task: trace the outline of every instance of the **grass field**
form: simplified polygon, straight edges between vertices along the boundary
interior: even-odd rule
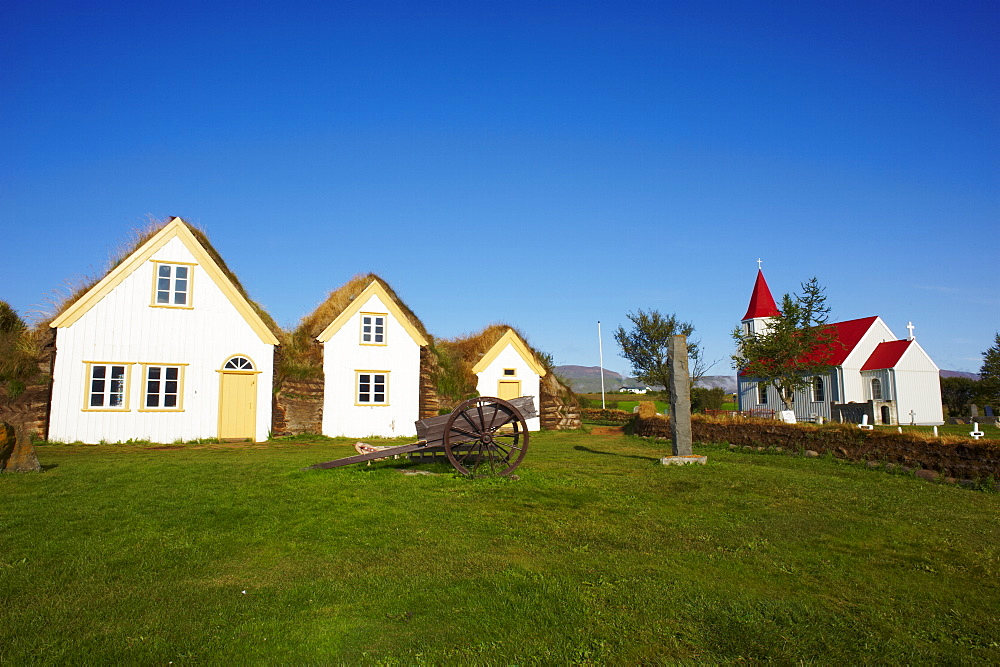
[[[1000,662],[1000,497],[831,460],[728,451],[724,446],[695,445],[710,464],[670,469],[657,463],[666,448],[638,438],[550,432],[534,438],[518,479],[460,479],[444,463],[412,466],[400,460],[329,471],[301,471],[306,465],[353,453],[349,442],[314,438],[249,445],[184,447],[39,445],[43,474],[0,474],[0,664],[48,663],[331,662],[414,663],[594,663],[763,660],[839,662]],[[400,474],[404,468],[439,473],[420,477]]]

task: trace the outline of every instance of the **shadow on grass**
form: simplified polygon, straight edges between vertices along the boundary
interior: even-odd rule
[[[620,453],[596,450],[587,447],[576,445],[578,446],[574,446],[574,450],[588,453],[627,458],[659,462],[659,457],[652,457],[637,455],[624,454]]]

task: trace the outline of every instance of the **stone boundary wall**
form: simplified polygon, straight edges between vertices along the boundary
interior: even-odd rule
[[[580,409],[576,404],[576,399],[570,390],[558,380],[559,379],[551,372],[540,378],[540,395],[539,399],[540,417],[540,427],[544,430],[572,430],[581,428]]]
[[[418,420],[438,416],[440,408],[440,401],[436,386],[435,378],[439,370],[438,360],[436,355],[430,350],[428,346],[420,347],[420,377],[418,407]]]
[[[786,424],[777,422],[752,420],[734,421],[692,419],[693,439],[697,442],[728,443],[740,446],[764,446],[781,447],[795,451],[808,450],[831,454],[837,458],[854,461],[873,461],[930,470],[959,479],[1000,479],[1000,440],[986,440],[955,442],[922,438],[883,430],[866,431],[851,425],[816,426],[809,424]],[[633,423],[633,434],[642,436],[670,439],[670,418],[654,417],[645,419],[637,417]]]
[[[615,409],[581,408],[580,411],[581,418],[591,421],[601,421],[625,424],[630,422],[635,415],[633,412]]]

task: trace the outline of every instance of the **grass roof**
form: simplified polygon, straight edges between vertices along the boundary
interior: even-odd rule
[[[278,371],[283,375],[302,378],[319,376],[322,371],[322,350],[316,339],[337,317],[341,315],[364,290],[374,282],[378,283],[393,300],[410,322],[427,341],[434,341],[425,326],[389,285],[385,280],[373,273],[357,274],[343,285],[330,293],[310,314],[303,317],[298,326],[282,336],[282,357]]]
[[[536,360],[552,375],[553,363],[551,355],[539,351],[531,346],[524,334],[515,327],[505,323],[493,323],[476,333],[445,340],[436,341],[434,348],[439,360],[440,371],[436,379],[438,391],[443,407],[453,407],[463,400],[476,396],[478,378],[471,370],[503,336],[508,330],[512,330],[519,336]]]
[[[79,285],[74,286],[68,296],[57,302],[52,312],[38,323],[38,328],[46,328],[51,322],[102,280],[113,270],[139,249],[168,224],[172,221],[173,217],[162,220],[153,220],[144,227],[134,229],[127,240],[116,248],[106,270],[98,276],[83,279]],[[210,241],[205,231],[181,219],[184,224],[242,296],[243,296],[273,334],[280,338],[281,329],[265,309],[250,297],[235,273],[231,270]]]

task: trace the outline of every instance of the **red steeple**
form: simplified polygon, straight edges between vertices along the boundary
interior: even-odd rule
[[[746,315],[744,316],[743,321],[758,318],[764,318],[778,316],[781,314],[777,308],[761,270],[759,269],[756,281]]]

